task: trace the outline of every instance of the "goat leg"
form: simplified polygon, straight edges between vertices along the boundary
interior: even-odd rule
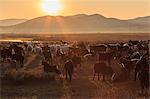
[[[93,78],[94,81],[95,76],[95,72]]]

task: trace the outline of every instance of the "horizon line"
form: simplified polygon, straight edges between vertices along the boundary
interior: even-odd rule
[[[130,20],[138,18],[147,17],[149,17],[150,15],[142,16],[138,16],[133,18],[125,19],[124,19],[113,17],[109,16],[111,17],[107,16],[105,16],[101,14],[96,13],[92,14],[79,13],[79,14],[65,15],[50,15],[50,14],[38,16],[37,17],[33,17],[28,19],[29,18],[8,18],[0,19],[0,21],[10,19],[25,19],[30,20],[35,18],[47,16],[58,17],[66,17],[70,16],[83,15],[91,16],[92,15],[98,15],[102,16],[106,18],[113,18],[121,20]]]

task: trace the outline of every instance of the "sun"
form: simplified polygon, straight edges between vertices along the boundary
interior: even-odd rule
[[[61,7],[61,4],[59,0],[44,0],[42,3],[42,9],[45,13],[54,15],[58,14],[58,13],[61,9],[62,5]]]

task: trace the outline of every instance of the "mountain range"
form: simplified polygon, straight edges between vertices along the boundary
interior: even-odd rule
[[[5,20],[0,20],[0,26],[9,26],[14,25],[25,22],[26,21],[28,20],[26,19],[3,19]]]
[[[78,15],[68,16],[43,16],[31,19],[32,20],[23,19],[25,20],[19,20],[14,24],[8,26],[0,24],[0,33],[106,33],[112,32],[110,33],[146,33],[150,32],[150,16],[142,17],[134,18],[136,19],[122,20],[114,18],[108,18],[99,14],[85,15],[87,14],[76,14]],[[1,19],[0,23],[2,21]],[[19,23],[17,23],[17,22],[21,22]]]

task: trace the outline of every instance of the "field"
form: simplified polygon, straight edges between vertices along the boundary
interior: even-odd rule
[[[116,83],[111,83],[108,77],[108,81],[98,81],[96,77],[95,81],[92,80],[93,74],[93,64],[88,62],[89,63],[86,62],[82,64],[82,67],[77,69],[76,73],[74,75],[73,80],[74,81],[70,82],[65,81],[65,78],[57,79],[56,81],[44,80],[29,81],[25,81],[22,83],[15,83],[12,81],[7,82],[3,81],[2,80],[1,91],[2,99],[14,99],[18,98],[29,99],[33,98],[34,99],[60,99],[60,98],[65,99],[86,99],[90,98],[99,99],[131,99],[139,97],[138,95],[140,87],[139,88],[139,83],[137,80],[136,82],[131,80],[131,81],[120,82]],[[34,58],[32,62],[27,64],[26,67],[28,67],[28,70],[35,74],[39,73],[40,71],[40,65],[41,67],[38,57],[34,56],[29,58]]]
[[[56,41],[60,40],[69,41],[75,41],[92,42],[102,42],[100,43],[105,42],[126,42],[130,40],[150,40],[150,34],[148,33],[97,33],[85,34],[87,33],[79,34],[29,34],[25,33],[27,34],[0,34],[0,38],[1,42],[3,40],[16,40],[29,41],[27,40],[32,41]]]
[[[15,83],[12,81],[1,81],[1,95],[0,95],[2,99],[90,99],[142,99],[148,98],[149,97],[141,97],[139,94],[140,90],[139,81],[133,81],[133,80],[132,76],[131,79],[123,82],[119,82],[113,83],[107,78],[109,80],[105,81],[101,81],[103,80],[98,81],[97,78],[94,82],[92,79],[93,75],[93,64],[94,62],[90,61],[92,62],[84,62],[82,63],[82,67],[76,69],[72,82],[67,82],[64,77],[60,78],[57,78],[55,81],[47,80],[25,81],[21,83]],[[54,35],[42,34],[44,35],[39,34],[37,35],[33,34],[29,35],[11,34],[2,34],[0,39],[2,40],[0,41],[7,40],[19,40],[26,41],[30,40],[35,41],[58,41],[60,40],[72,42],[74,41],[95,42],[105,43],[106,42],[112,43],[117,42],[126,42],[129,40],[150,40],[150,37],[148,33],[138,34],[123,34],[119,33],[121,34],[74,34]],[[25,68],[27,68],[27,72],[28,71],[33,74],[37,74],[41,72],[41,61],[39,57],[33,54],[28,59],[25,64]]]

